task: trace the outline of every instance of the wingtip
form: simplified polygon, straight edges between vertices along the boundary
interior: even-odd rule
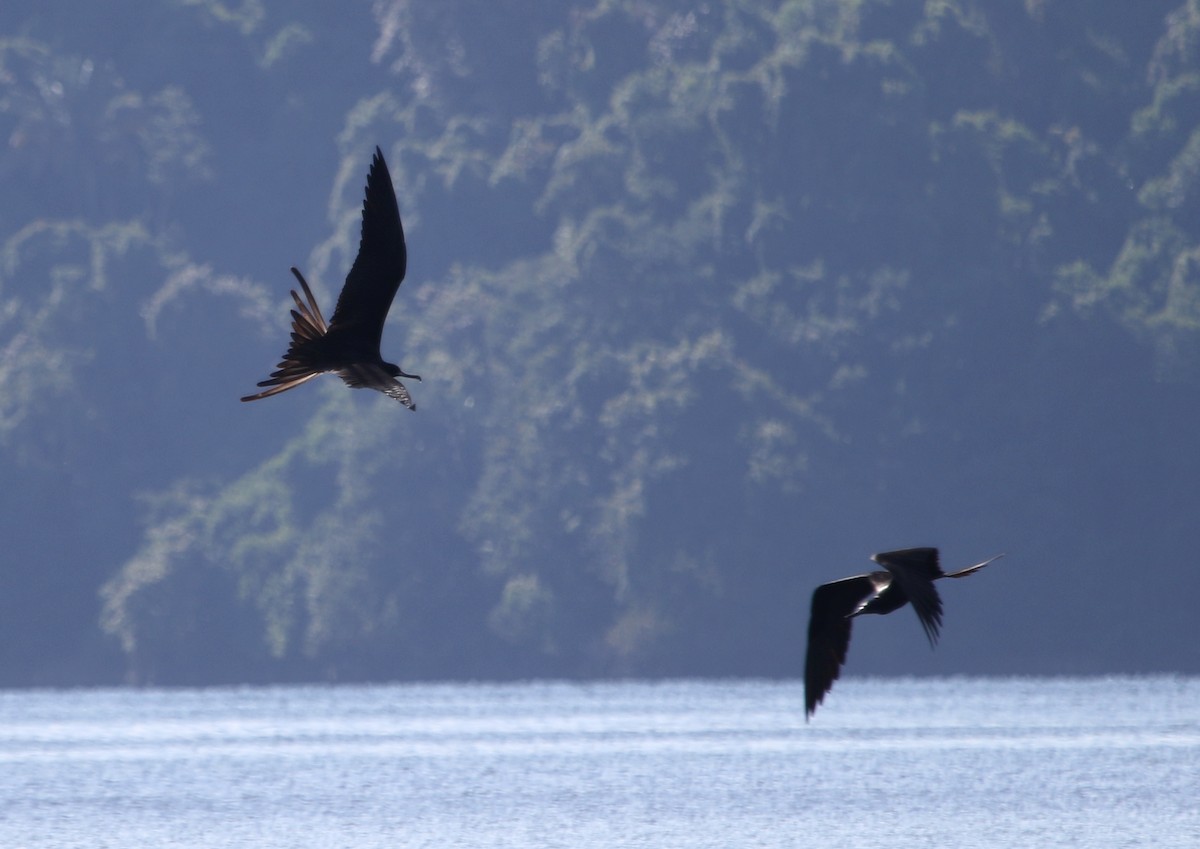
[[[820,706],[828,692],[827,690],[826,693],[822,693],[815,699],[806,698],[805,723],[809,723],[811,719],[815,714],[816,710]]]

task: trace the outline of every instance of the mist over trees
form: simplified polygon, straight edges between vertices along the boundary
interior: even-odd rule
[[[1200,487],[1200,2],[784,0],[515,2],[378,0],[368,4],[132,0],[115,10],[90,4],[4,4],[0,25],[0,685],[640,675],[798,675],[812,587],[865,569],[874,550],[937,544],[948,566],[1008,555],[972,581],[943,588],[947,624],[935,655],[904,614],[857,629],[849,674],[1200,672],[1193,541]],[[410,265],[383,336],[384,357],[425,378],[411,387],[419,412],[326,378],[252,406],[237,402],[275,364],[287,340],[290,264],[303,269],[328,314],[357,248],[363,182],[376,143],[390,166],[408,238]]]

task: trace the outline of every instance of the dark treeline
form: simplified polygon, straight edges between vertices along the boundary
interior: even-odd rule
[[[917,673],[1200,672],[1194,615],[1182,600],[1200,591],[1190,543],[1199,499],[1200,2],[793,0],[371,3],[353,11],[320,3],[135,3],[116,11],[90,7],[0,8],[0,632],[0,684],[183,683],[542,676],[799,674],[809,593],[817,583],[864,569],[873,550],[938,544],[949,566],[1009,554],[969,586],[947,587],[944,644],[927,658],[909,616],[859,629],[850,674],[902,667]],[[409,238],[409,270],[384,335],[384,357],[421,374],[415,414],[329,378],[252,406],[237,402],[278,358],[287,323],[289,264],[303,268],[329,310],[357,248],[362,185],[376,143],[388,159]]]

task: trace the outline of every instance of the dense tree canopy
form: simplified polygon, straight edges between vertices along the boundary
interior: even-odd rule
[[[869,552],[925,543],[961,565],[1007,549],[1009,556],[970,587],[947,587],[947,641],[935,657],[910,659],[911,621],[865,630],[857,672],[902,651],[914,672],[1200,671],[1191,611],[1164,604],[1160,588],[1200,592],[1189,558],[1200,458],[1194,427],[1200,381],[1200,2],[786,0],[377,3],[354,11],[313,3],[139,3],[115,16],[91,7],[0,9],[0,187],[0,499],[0,684],[618,675],[796,675],[811,587],[864,568]],[[357,249],[362,185],[376,143],[388,159],[409,238],[409,270],[384,335],[384,356],[424,375],[415,416],[326,378],[252,408],[236,403],[282,349],[291,263],[301,266],[330,306]],[[125,39],[123,14],[154,37]]]

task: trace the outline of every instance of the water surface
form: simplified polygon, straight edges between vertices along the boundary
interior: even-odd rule
[[[807,725],[799,682],[725,681],[652,683],[350,686],[195,690],[91,690],[0,693],[0,847],[215,847],[595,847],[854,847],[1200,847],[1200,678],[1153,678],[843,680]]]

